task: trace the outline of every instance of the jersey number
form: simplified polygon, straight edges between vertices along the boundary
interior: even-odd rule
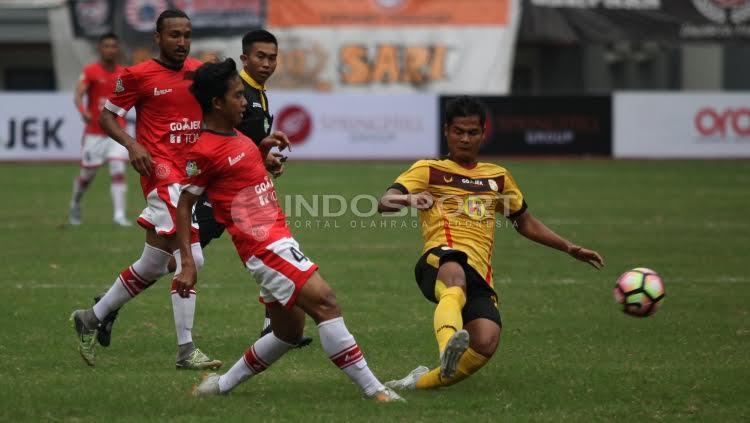
[[[309,260],[308,259],[302,252],[298,250],[294,247],[290,247],[290,251],[297,262],[301,262]]]

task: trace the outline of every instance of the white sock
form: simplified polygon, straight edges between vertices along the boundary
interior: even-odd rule
[[[279,359],[288,351],[295,346],[285,342],[276,337],[273,333],[269,333],[256,341],[232,367],[229,371],[221,376],[219,380],[219,388],[222,393],[229,392],[242,382],[263,371]]]
[[[265,316],[263,323],[262,331],[265,331],[269,326],[270,328],[271,322],[270,318],[266,317]]]
[[[322,322],[318,325],[320,337],[320,341],[324,350],[335,365],[342,369],[351,379],[361,387],[366,396],[371,396],[384,388],[369,368],[360,349],[355,340],[344,324],[343,317],[340,317]]]
[[[94,313],[99,320],[101,320],[111,312],[118,309],[131,299],[133,298],[120,281],[120,274],[113,284],[100,301],[93,305],[93,309]]]
[[[124,162],[119,160],[111,160],[109,163],[109,167],[111,180],[110,191],[113,204],[114,214],[114,219],[125,219],[126,198],[127,186],[125,180],[125,175],[126,167]]]
[[[146,243],[141,257],[132,265],[120,273],[110,288],[100,301],[94,305],[93,309],[96,316],[100,320],[111,312],[118,309],[132,298],[136,296],[151,285],[160,277],[168,272],[167,265],[171,257],[169,253],[154,247]]]
[[[192,330],[194,321],[197,295],[195,289],[190,289],[190,294],[188,298],[183,298],[176,292],[176,285],[173,284],[171,291],[171,299],[173,307],[173,313],[178,346],[193,342],[192,335]],[[203,260],[202,250],[199,243],[195,243],[191,245],[192,254],[198,271],[202,268]],[[181,260],[180,251],[176,250],[173,255],[175,260],[176,267],[175,274],[181,273]]]
[[[125,217],[126,198],[127,186],[126,184],[121,182],[117,183],[113,182],[111,185],[110,190],[113,203],[114,213],[114,219],[124,219]]]

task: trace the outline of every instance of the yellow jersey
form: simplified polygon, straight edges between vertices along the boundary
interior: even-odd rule
[[[489,285],[493,286],[491,263],[497,212],[511,218],[522,214],[526,209],[526,204],[519,188],[509,171],[502,167],[488,163],[478,163],[470,168],[464,167],[449,159],[440,160],[419,160],[399,176],[391,187],[406,193],[416,194],[427,190],[434,198],[434,205],[429,209],[419,211],[419,220],[424,243],[423,253],[435,247],[446,246],[462,251],[468,255],[468,262]]]

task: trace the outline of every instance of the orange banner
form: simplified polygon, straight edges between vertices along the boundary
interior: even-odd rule
[[[305,25],[312,26],[424,26],[449,25],[461,26],[470,25],[506,25],[509,16],[510,0],[297,0],[270,0],[268,4],[268,25],[278,27],[284,27]]]

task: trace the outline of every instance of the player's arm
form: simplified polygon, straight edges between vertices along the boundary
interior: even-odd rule
[[[395,182],[384,194],[381,198],[378,204],[378,213],[396,212],[408,206],[423,210],[431,208],[434,202],[433,196],[428,192],[429,184],[429,166],[426,166],[424,161],[418,161],[398,177]]]
[[[123,146],[128,150],[131,163],[139,174],[149,177],[151,174],[153,163],[150,155],[146,148],[138,143],[122,128],[117,120],[119,115],[111,111],[105,107],[100,114],[98,122],[108,136]]]
[[[434,198],[429,192],[425,191],[415,194],[405,193],[400,189],[391,187],[387,190],[378,203],[378,213],[394,212],[398,211],[407,206],[416,208],[420,210],[425,210],[431,208],[434,202]]]
[[[138,143],[122,128],[117,120],[118,116],[124,118],[128,110],[135,105],[141,96],[138,79],[126,68],[118,77],[113,95],[107,100],[99,117],[99,124],[109,137],[125,147],[128,151],[131,164],[141,175],[150,177],[153,165],[152,159],[146,148]]]
[[[602,258],[596,251],[590,250],[574,244],[553,231],[529,212],[530,211],[526,210],[519,215],[509,217],[513,222],[518,233],[531,240],[546,246],[552,248],[562,251],[581,261],[586,262],[598,269],[604,266],[604,262]]]
[[[280,131],[275,131],[263,139],[258,145],[260,151],[261,157],[265,157],[268,162],[269,153],[273,147],[277,147],[280,151],[286,148],[291,152],[291,143],[287,136],[284,132]]]
[[[179,198],[176,210],[176,238],[180,252],[181,262],[181,273],[175,276],[173,281],[177,282],[176,289],[179,295],[184,298],[188,298],[190,289],[192,289],[197,282],[197,271],[191,249],[191,223],[193,206],[200,196],[183,189]]]
[[[74,96],[74,101],[75,105],[81,116],[83,121],[88,124],[91,120],[91,115],[87,109],[84,103],[83,99],[86,95],[89,89],[89,84],[87,79],[83,75],[76,85]]]

